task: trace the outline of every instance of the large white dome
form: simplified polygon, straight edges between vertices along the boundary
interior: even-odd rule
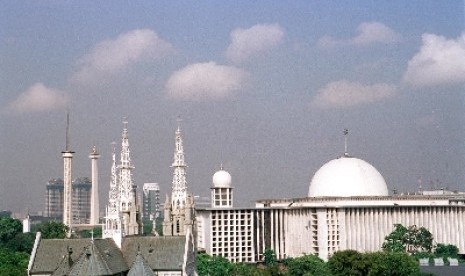
[[[383,177],[376,168],[365,161],[360,159],[346,156],[344,156],[337,159],[331,160],[320,168],[315,174],[310,184],[308,196],[311,197],[336,196],[346,197],[355,196],[388,196],[388,191],[386,183]]]
[[[226,171],[222,169],[221,169],[214,174],[212,180],[214,187],[221,188],[229,188],[231,185],[231,175]]]

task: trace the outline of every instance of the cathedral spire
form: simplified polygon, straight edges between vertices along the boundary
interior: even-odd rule
[[[184,207],[186,202],[187,196],[186,166],[185,157],[183,147],[183,142],[181,134],[180,120],[178,118],[178,125],[177,129],[175,133],[175,145],[174,158],[173,163],[171,167],[174,168],[173,174],[172,189],[172,193],[171,200],[173,209],[180,209]]]
[[[124,126],[122,136],[121,156],[120,163],[118,167],[119,171],[120,199],[120,203],[121,211],[128,210],[130,207],[135,205],[136,198],[135,187],[133,183],[132,176],[132,169],[134,169],[131,163],[128,134],[127,125],[128,123],[126,119],[123,122]]]
[[[109,207],[108,212],[112,214],[118,214],[119,210],[119,190],[117,177],[116,166],[116,143],[112,141],[112,158],[111,175],[110,186],[109,197],[109,201],[108,205]]]

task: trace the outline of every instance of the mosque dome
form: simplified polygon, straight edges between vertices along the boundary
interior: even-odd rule
[[[230,188],[231,186],[231,175],[226,171],[222,169],[218,170],[213,176],[213,183],[214,187],[221,188]]]
[[[330,161],[322,166],[315,174],[310,184],[308,196],[313,197],[333,196],[338,197],[363,196],[388,196],[388,191],[387,186],[383,177],[375,167],[363,160],[348,156],[344,156]]]

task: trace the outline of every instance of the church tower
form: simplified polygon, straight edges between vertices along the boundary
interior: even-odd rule
[[[188,230],[193,234],[194,208],[194,204],[193,197],[187,193],[186,169],[187,167],[185,160],[180,124],[178,120],[178,127],[175,133],[175,145],[174,158],[172,166],[173,170],[173,175],[171,201],[168,196],[164,205],[165,213],[164,211],[163,234],[166,236],[170,236],[185,235]]]
[[[121,247],[122,241],[122,229],[120,212],[119,203],[119,188],[117,179],[116,166],[116,154],[115,143],[113,142],[112,164],[111,169],[111,177],[109,195],[109,201],[106,210],[105,222],[103,226],[102,237],[105,238],[112,238],[119,247]]]
[[[136,189],[136,185],[134,185],[132,178],[132,169],[134,169],[131,163],[129,145],[127,126],[127,121],[125,121],[122,137],[122,141],[120,165],[118,166],[119,172],[120,198],[120,210],[122,214],[123,236],[130,235],[137,235],[142,233],[142,227],[140,217],[140,209],[137,203]]]
[[[134,169],[131,162],[128,136],[127,123],[125,120],[123,129],[120,159],[120,164],[116,167],[116,159],[115,148],[113,151],[113,162],[111,172],[111,179],[109,195],[109,202],[106,210],[105,223],[103,226],[103,238],[113,238],[116,244],[121,247],[123,237],[129,235],[137,235],[142,234],[142,226],[140,212],[140,207],[137,202],[136,189],[132,179],[132,169]]]

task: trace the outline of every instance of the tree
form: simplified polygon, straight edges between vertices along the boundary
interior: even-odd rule
[[[0,248],[0,275],[18,276],[27,275],[27,268],[29,256],[26,252],[16,252],[8,250],[9,249]]]
[[[40,224],[39,228],[38,226],[38,231],[42,233],[42,238],[47,239],[64,239],[66,236],[66,234],[69,230],[68,226],[67,226],[61,222],[55,221],[48,221]]]
[[[270,265],[274,265],[276,262],[276,255],[273,249],[267,248],[264,252],[264,259],[265,265],[269,266]]]
[[[92,238],[90,237],[97,238],[101,238],[102,236],[102,227],[98,226],[97,227],[93,227],[93,229],[89,230],[83,230],[78,232],[77,235],[78,237],[83,238]]]
[[[345,250],[343,251],[339,251],[333,254],[333,256],[329,259],[327,264],[332,274],[336,276],[352,276],[367,275],[367,265],[364,258],[362,254],[354,250]]]
[[[17,234],[22,233],[22,224],[19,220],[8,217],[0,217],[0,245],[3,245],[15,237]]]
[[[457,258],[458,256],[459,249],[457,246],[450,244],[446,244],[438,243],[436,246],[434,254],[439,257],[443,257],[448,258],[446,257]]]
[[[205,253],[197,254],[197,271],[199,276],[214,276],[231,275],[233,269],[233,265],[226,259],[222,257],[216,256],[211,256]]]
[[[385,241],[382,246],[383,250],[387,252],[408,252],[412,254],[415,254],[419,252],[431,252],[433,243],[433,236],[426,228],[422,227],[419,228],[415,225],[410,226],[407,228],[400,224],[394,224],[395,228],[390,234],[385,237]]]
[[[294,258],[287,260],[287,271],[289,275],[302,276],[308,276],[312,275],[319,276],[327,276],[331,275],[330,271],[328,267],[325,262],[315,255],[305,255],[301,257]]]
[[[404,252],[376,252],[374,253],[368,253],[364,254],[365,262],[367,265],[367,274],[365,275],[372,276],[383,275],[388,276],[419,275],[419,267],[417,262],[415,258],[411,256]]]

